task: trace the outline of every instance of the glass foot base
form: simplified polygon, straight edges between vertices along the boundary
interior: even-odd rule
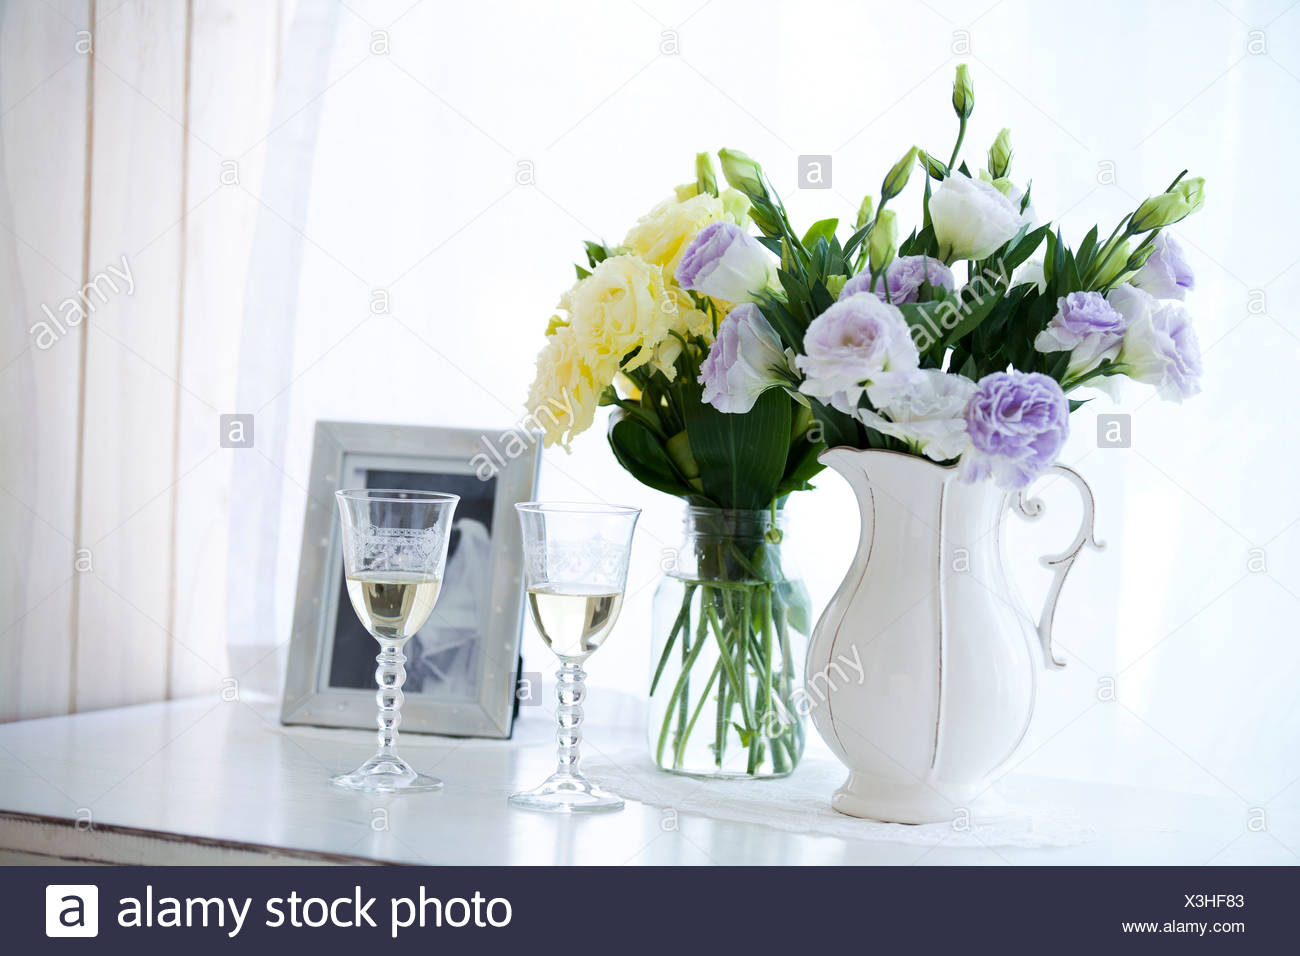
[[[554,774],[534,790],[513,793],[508,799],[510,805],[524,809],[560,813],[613,812],[624,808],[624,800],[603,790],[584,777]]]
[[[418,773],[407,762],[396,756],[375,755],[351,773],[342,774],[331,777],[331,783],[335,786],[352,791],[374,793],[425,792],[441,790],[444,782],[436,778]]]

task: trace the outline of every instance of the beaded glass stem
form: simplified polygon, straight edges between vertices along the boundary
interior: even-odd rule
[[[586,692],[584,681],[586,674],[579,664],[566,661],[557,672],[557,694],[558,704],[556,712],[557,727],[557,776],[579,776],[579,771],[583,713],[582,705]]]
[[[616,623],[625,587],[632,537],[640,509],[603,505],[546,504],[537,502],[517,505],[523,531],[525,575],[529,609],[534,625],[562,664],[557,673],[557,765],[554,773],[534,789],[512,794],[508,802],[520,808],[565,813],[621,810],[624,801],[594,784],[580,772],[583,708],[586,693],[582,663],[604,642]]]
[[[382,642],[382,650],[376,657],[377,667],[375,676],[378,687],[376,698],[379,709],[377,717],[379,750],[378,755],[396,758],[396,743],[401,720],[400,709],[404,699],[402,688],[406,681],[405,658],[400,642]]]
[[[438,790],[442,781],[419,773],[396,753],[406,675],[403,647],[430,616],[440,591],[452,519],[458,496],[414,491],[362,489],[336,492],[342,525],[344,568],[349,597],[360,620],[381,645],[376,660],[378,750],[355,771],[330,778],[337,787],[365,792],[397,792]]]

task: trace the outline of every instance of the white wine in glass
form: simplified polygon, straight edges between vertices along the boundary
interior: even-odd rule
[[[548,646],[558,657],[582,659],[599,648],[612,629],[620,611],[623,593],[588,593],[570,588],[543,586],[527,590],[529,611],[536,628]]]
[[[345,577],[348,593],[353,607],[362,623],[372,634],[381,632],[398,640],[403,640],[416,634],[430,616],[441,588],[441,581],[435,577],[417,572],[379,572],[359,572]]]
[[[599,504],[553,504],[533,502],[516,505],[523,532],[526,588],[531,619],[545,642],[562,663],[557,675],[557,732],[558,758],[556,772],[532,790],[512,794],[508,801],[516,807],[553,812],[574,813],[620,810],[624,804],[620,798],[601,789],[581,774],[579,766],[585,680],[582,663],[605,642],[617,621],[623,599],[632,539],[640,509]]]
[[[403,646],[430,617],[440,592],[453,513],[459,498],[454,495],[416,491],[363,489],[336,492],[342,524],[344,569],[347,592],[358,618],[381,647],[376,659],[378,751],[356,770],[330,778],[337,787],[365,792],[435,791],[443,786],[441,780],[416,772],[396,751],[405,676]]]

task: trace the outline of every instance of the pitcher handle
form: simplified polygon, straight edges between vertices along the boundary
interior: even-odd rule
[[[1095,534],[1095,500],[1089,485],[1080,474],[1067,466],[1057,464],[1050,467],[1048,471],[1061,473],[1079,490],[1082,499],[1083,509],[1081,525],[1071,545],[1061,553],[1040,557],[1040,564],[1053,570],[1053,577],[1047,593],[1042,611],[1036,625],[1037,633],[1043,652],[1045,667],[1059,669],[1066,663],[1055,656],[1052,644],[1052,626],[1056,607],[1064,581],[1078,555],[1086,545],[1096,550],[1104,549],[1104,543],[1097,541]],[[1034,521],[1043,514],[1044,505],[1041,499],[1027,496],[1027,488],[1014,492],[1010,497],[1010,504],[1022,517]]]

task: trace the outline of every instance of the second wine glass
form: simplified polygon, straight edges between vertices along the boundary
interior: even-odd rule
[[[562,663],[557,675],[557,771],[536,788],[511,795],[508,802],[520,808],[566,813],[620,810],[623,800],[599,788],[579,772],[585,677],[582,663],[603,644],[617,621],[624,594],[633,534],[640,509],[600,504],[553,504],[534,502],[516,505],[522,525],[526,590],[531,618],[542,638]]]

